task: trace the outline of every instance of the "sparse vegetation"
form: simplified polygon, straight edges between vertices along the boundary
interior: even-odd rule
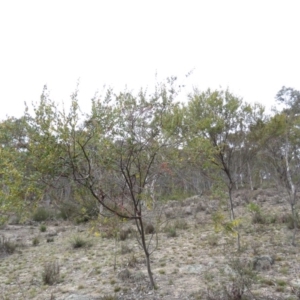
[[[209,90],[202,92],[195,89],[186,103],[176,103],[176,78],[171,78],[165,83],[157,86],[154,94],[128,92],[116,94],[109,90],[103,100],[93,99],[90,116],[81,116],[76,91],[72,96],[70,111],[61,111],[50,98],[45,87],[39,104],[34,105],[32,116],[29,108],[21,119],[6,119],[0,123],[1,160],[0,223],[10,219],[9,225],[0,227],[7,236],[0,239],[0,254],[3,259],[0,272],[0,283],[4,295],[16,295],[17,288],[24,299],[49,297],[40,286],[38,276],[45,261],[51,256],[62,263],[63,275],[57,262],[46,264],[42,276],[43,284],[52,285],[63,280],[82,291],[92,290],[92,283],[100,277],[102,295],[125,291],[138,293],[142,297],[151,289],[161,288],[155,296],[162,297],[173,292],[169,285],[179,286],[178,292],[189,289],[195,299],[255,299],[251,286],[265,298],[286,295],[298,283],[295,276],[299,264],[297,244],[297,232],[300,227],[298,196],[299,185],[300,109],[300,92],[284,88],[276,95],[286,108],[267,116],[261,106],[247,104],[227,90]],[[15,210],[24,211],[24,224],[14,222]],[[60,295],[69,291],[61,285],[57,291]],[[27,227],[27,234],[18,233],[22,230]],[[21,240],[23,247],[15,251]],[[62,219],[57,220],[56,208]],[[155,282],[155,278],[163,278],[162,282]],[[70,252],[70,248],[84,250]],[[192,196],[183,200],[182,195]],[[25,284],[30,288],[18,288]],[[187,295],[175,295],[179,298]]]
[[[184,219],[180,216],[169,221],[164,231],[157,233],[160,239],[167,236],[173,229],[177,233],[176,238],[165,239],[159,244],[159,248],[154,266],[159,278],[164,278],[167,274],[167,280],[158,284],[160,297],[164,299],[167,287],[182,286],[181,279],[188,278],[192,279],[198,267],[204,279],[196,282],[198,284],[189,286],[191,299],[220,299],[255,299],[251,294],[252,286],[263,295],[255,294],[258,299],[279,299],[279,295],[284,295],[290,291],[296,293],[296,288],[290,285],[292,275],[291,270],[290,257],[296,257],[297,252],[293,251],[293,247],[282,243],[286,240],[284,234],[290,233],[285,222],[280,222],[260,224],[252,224],[252,213],[244,206],[245,222],[241,228],[244,241],[241,252],[233,252],[225,257],[226,249],[232,249],[233,238],[222,233],[215,233],[209,223],[199,225],[194,217],[190,216]],[[111,274],[108,278],[100,283],[105,287],[106,294],[110,295],[121,292],[129,295],[136,284],[143,286],[146,282],[146,278],[143,268],[144,258],[138,250],[136,239],[132,238],[122,241],[118,238],[121,231],[117,231],[116,239],[105,239],[94,236],[86,237],[89,225],[80,225],[77,230],[85,230],[86,232],[77,233],[70,239],[70,233],[62,231],[63,235],[57,235],[54,244],[48,244],[48,251],[45,243],[40,243],[38,247],[22,248],[22,260],[18,261],[17,266],[23,266],[25,260],[27,266],[31,262],[24,259],[31,251],[37,261],[42,262],[45,254],[51,251],[51,255],[60,257],[60,261],[63,265],[63,274],[59,271],[57,282],[61,285],[72,281],[80,292],[88,293],[91,289],[89,282],[76,279],[84,274],[88,279],[99,274]],[[278,248],[274,259],[265,254],[269,248],[264,246],[270,243]],[[32,242],[35,237],[39,237],[40,226],[28,226]],[[31,290],[25,297],[39,297],[44,292],[36,286],[35,291]],[[276,220],[280,215],[281,203],[278,208],[273,206],[269,214],[276,216]],[[68,251],[68,247],[73,247],[73,243],[85,249],[84,251]],[[7,289],[14,280],[14,276],[7,276],[4,284]],[[272,194],[261,206],[262,211],[272,202]],[[211,216],[201,210],[200,215],[211,222]],[[116,269],[123,268],[115,273],[109,273],[115,263]],[[114,263],[114,252],[121,254]],[[93,242],[93,248],[87,247],[85,242]],[[47,273],[42,271],[32,274],[33,280],[40,272]],[[275,292],[278,298],[271,297]],[[269,239],[274,232],[274,238]],[[177,207],[182,207],[180,202]],[[199,262],[198,257],[203,257]],[[253,229],[249,232],[249,226]],[[5,273],[5,269],[0,270]]]

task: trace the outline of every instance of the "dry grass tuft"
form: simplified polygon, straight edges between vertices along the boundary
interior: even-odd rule
[[[47,263],[44,267],[44,269],[42,275],[42,279],[44,284],[48,285],[52,285],[59,282],[60,276],[60,268],[57,262],[50,262],[52,263]]]
[[[9,239],[3,236],[1,237],[0,238],[0,256],[4,256],[13,254],[15,251],[17,247],[17,244]]]

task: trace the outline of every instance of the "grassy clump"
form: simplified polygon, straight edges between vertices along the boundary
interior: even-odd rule
[[[174,226],[177,229],[181,230],[185,230],[189,228],[188,223],[187,224],[186,220],[182,219],[179,219],[175,221]]]
[[[177,235],[176,227],[172,226],[168,227],[167,226],[166,231],[167,237],[170,238],[176,237]]]
[[[177,230],[185,230],[189,228],[188,224],[185,220],[179,219],[173,223],[169,225],[169,226],[165,228],[165,232],[166,232],[168,238],[172,238],[177,236]]]
[[[59,266],[57,262],[53,262],[49,263],[44,266],[44,270],[42,274],[42,279],[44,284],[48,285],[52,285],[59,282],[60,275],[59,277],[60,270]]]
[[[11,241],[3,236],[1,237],[0,238],[0,256],[5,255],[3,256],[13,254],[15,252],[17,245],[16,243]]]
[[[77,235],[73,237],[70,241],[71,244],[74,249],[80,248],[84,248],[92,246],[91,245],[90,241],[89,241],[81,236]]]

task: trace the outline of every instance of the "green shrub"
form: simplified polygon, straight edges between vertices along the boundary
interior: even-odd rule
[[[96,204],[94,199],[88,199],[81,203],[80,203],[78,216],[75,219],[77,223],[84,223],[88,222],[97,218],[99,214],[99,209],[97,205]]]
[[[40,242],[39,238],[38,237],[34,237],[32,241],[33,246],[37,246]]]
[[[74,203],[70,201],[66,201],[62,203],[59,208],[59,215],[63,220],[67,220],[74,219],[78,214],[79,208],[77,207],[79,206]]]
[[[53,215],[50,211],[45,208],[41,207],[37,208],[32,217],[33,221],[40,222],[46,221],[47,220],[52,219]]]
[[[234,258],[233,260],[229,261],[228,265],[233,272],[226,280],[219,285],[209,286],[207,289],[206,294],[198,292],[194,295],[194,299],[221,300],[240,300],[244,299],[247,300],[254,299],[252,291],[251,292],[252,285],[257,283],[257,273],[253,271],[252,267],[242,260],[238,258]]]
[[[277,279],[276,282],[278,286],[282,286],[282,287],[287,285],[287,282],[286,281],[281,279]]]
[[[252,224],[267,224],[268,222],[267,218],[259,212],[257,212],[253,214],[252,217]]]
[[[119,232],[119,237],[121,241],[125,241],[128,237],[130,232],[130,230],[124,230],[124,229]]]
[[[66,201],[61,204],[59,208],[59,215],[62,219],[67,220],[72,220],[79,224],[81,223],[85,223],[93,219],[97,218],[99,214],[99,210],[94,200],[92,199],[88,199],[90,200],[85,200],[81,202],[71,201]]]
[[[59,266],[57,262],[52,262],[50,263],[49,263],[44,266],[44,270],[42,274],[42,279],[44,284],[51,285],[55,284],[56,283],[59,281],[59,276],[60,270]]]
[[[282,224],[286,224],[287,228],[290,229],[294,229],[294,224],[293,217],[291,213],[285,213],[276,216],[276,223]],[[296,217],[295,222],[298,229],[300,228],[300,220],[298,214],[296,214]]]
[[[272,218],[267,216],[261,212],[261,210],[260,206],[255,203],[251,202],[247,205],[248,212],[249,211],[252,215],[252,224],[268,224],[273,221],[275,221]]]
[[[41,224],[40,228],[39,228],[41,232],[46,232],[47,229],[46,225],[42,224]]]

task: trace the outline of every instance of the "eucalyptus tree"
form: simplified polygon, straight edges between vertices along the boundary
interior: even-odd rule
[[[295,241],[297,226],[297,214],[296,210],[297,190],[299,189],[300,179],[299,175],[300,169],[300,154],[299,150],[300,144],[300,92],[292,88],[283,87],[277,94],[276,97],[277,103],[281,106],[281,110],[275,110],[275,113],[268,122],[264,124],[260,141],[264,146],[261,155],[266,161],[268,161],[279,184],[285,188],[288,193],[293,223],[294,232],[292,240],[292,244],[295,245]]]
[[[247,162],[253,154],[247,144],[247,133],[251,125],[263,112],[263,108],[257,105],[253,106],[243,103],[242,99],[238,98],[227,90],[209,90],[202,92],[195,90],[189,97],[189,101],[186,108],[186,117],[184,121],[184,125],[186,129],[186,142],[188,147],[194,152],[194,156],[200,158],[200,162],[205,171],[214,170],[211,174],[215,174],[214,181],[221,179],[222,183],[225,183],[228,193],[228,206],[231,222],[226,224],[226,227],[232,229],[237,228],[238,220],[236,217],[233,204],[232,193],[235,185]],[[238,231],[238,248],[240,248],[240,241]]]
[[[39,102],[33,104],[33,114],[29,114],[29,108],[26,104],[24,115],[19,119],[9,118],[0,124],[1,128],[0,132],[1,156],[1,181],[2,187],[0,190],[2,207],[8,212],[16,211],[23,215],[28,216],[46,196],[44,195],[49,195],[50,191],[57,188],[57,183],[63,178],[67,178],[70,173],[66,168],[64,161],[59,158],[64,156],[59,137],[60,119],[60,113],[55,102],[51,101],[45,85]]]
[[[60,158],[65,155],[61,146],[59,134],[61,130],[59,121],[62,113],[59,111],[57,103],[51,99],[46,85],[44,87],[39,102],[32,103],[33,114],[29,112],[29,108],[27,105],[25,111],[26,127],[28,138],[28,144],[26,148],[28,155],[28,164],[31,169],[31,176],[30,180],[36,184],[40,191],[40,193],[37,200],[41,201],[46,198],[50,198],[54,191],[61,188],[61,182],[68,178],[70,171],[66,167]]]
[[[24,184],[24,179],[29,175],[27,162],[28,160],[28,154],[26,150],[28,145],[28,141],[26,129],[26,122],[24,118],[17,119],[15,118],[8,118],[0,123],[0,177],[1,181],[0,192],[0,202],[1,220],[3,223],[8,216],[10,212],[21,214],[28,205],[26,201],[32,193],[33,189],[33,184]]]

